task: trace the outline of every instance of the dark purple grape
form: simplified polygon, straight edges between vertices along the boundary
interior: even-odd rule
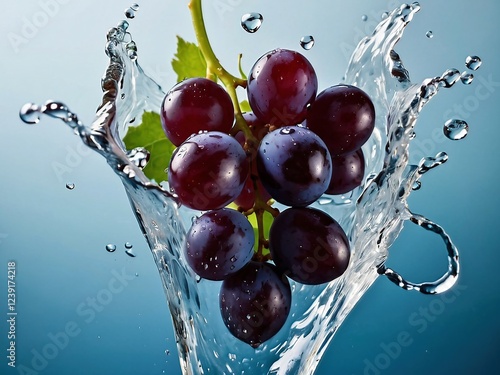
[[[308,128],[321,137],[326,144],[332,156],[350,153],[360,148],[370,137],[374,128],[375,120],[375,111],[374,106],[369,96],[362,90],[354,86],[344,85],[337,85],[329,88],[320,93],[308,111],[306,123]]]
[[[289,208],[278,215],[270,227],[269,244],[272,258],[280,272],[300,283],[314,285],[329,282],[342,275],[348,267],[350,256],[350,249],[349,242],[345,233],[339,224],[330,216],[322,211],[311,208]]]
[[[186,242],[184,247],[186,260],[189,265],[200,277],[211,280],[223,280],[229,275],[238,271],[250,261],[253,255],[254,235],[253,227],[244,215],[235,210],[225,208],[206,212],[194,221],[186,236]]]
[[[363,153],[361,149],[348,154],[332,157],[332,175],[328,189],[326,190],[326,194],[338,195],[339,194],[344,194],[361,185],[364,176],[365,168],[365,162]]]
[[[227,277],[222,283],[219,298],[221,313],[224,323],[231,333],[237,338],[256,348],[276,334],[284,324],[288,316],[291,305],[291,290],[288,280],[280,274],[273,264],[252,261],[239,271]]]
[[[298,126],[288,126],[275,130],[264,137],[261,142],[257,152],[257,167],[261,182],[272,198],[281,203],[290,206],[306,206],[314,202],[327,190],[331,177],[331,158],[325,144],[318,136],[308,129]]]
[[[242,191],[249,169],[246,153],[236,139],[226,134],[219,132],[207,132],[205,133],[197,134],[189,138],[175,150],[172,156],[168,170],[168,179],[170,187],[178,196],[180,202],[190,208],[201,210],[208,210],[221,208],[232,202]]]
[[[198,133],[200,131],[219,131],[225,133],[229,133],[233,123],[234,115],[234,109],[230,98],[228,94],[220,85],[206,78],[190,78],[176,84],[166,95],[163,101],[160,112],[162,125],[164,131],[167,137],[174,145],[178,146],[187,139],[190,135]]]
[[[277,49],[263,55],[253,66],[248,78],[247,94],[250,106],[257,117],[262,121],[276,126],[295,125],[302,122],[305,118],[308,106],[315,99],[318,84],[316,74],[311,64],[304,56],[297,52],[284,49]]]

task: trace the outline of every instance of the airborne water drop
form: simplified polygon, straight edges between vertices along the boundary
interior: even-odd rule
[[[248,13],[243,15],[241,21],[241,25],[245,31],[249,32],[250,33],[255,33],[261,26],[263,21],[263,17],[260,13],[256,13],[255,12],[251,13]]]
[[[477,56],[468,56],[466,59],[465,64],[467,68],[475,71],[476,70],[481,66],[482,62],[481,58]]]
[[[105,247],[108,252],[114,252],[116,249],[116,245],[109,243],[111,244],[107,244],[106,247]]]
[[[452,140],[459,140],[464,138],[467,136],[469,128],[468,124],[464,120],[456,119],[450,119],[444,124],[443,131],[446,137]]]
[[[303,36],[300,40],[300,44],[302,48],[306,50],[310,50],[314,45],[315,42],[313,36],[309,35],[305,36]]]
[[[461,74],[460,78],[463,84],[467,84],[465,85],[471,84],[474,78],[474,75],[471,73],[465,72],[465,71]]]

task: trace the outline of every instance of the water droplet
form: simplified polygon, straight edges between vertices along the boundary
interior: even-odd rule
[[[452,140],[459,140],[464,138],[467,136],[469,128],[468,124],[464,120],[456,119],[448,119],[444,125],[443,130],[446,137]]]
[[[131,250],[133,249],[128,249],[124,252],[129,256],[132,257],[136,257],[135,253]]]
[[[295,133],[295,129],[291,128],[283,128],[280,130],[280,134],[287,135]]]
[[[263,17],[260,13],[256,13],[255,12],[251,13],[248,13],[243,15],[241,19],[241,25],[245,31],[249,32],[250,33],[255,33],[261,26],[263,21]]]
[[[40,109],[36,104],[32,103],[27,103],[22,106],[22,107],[19,114],[22,121],[28,124],[37,124],[40,120],[40,118],[39,113]]]
[[[476,70],[481,66],[482,62],[482,60],[477,56],[468,56],[466,59],[465,64],[467,68],[475,71]]]
[[[319,199],[318,202],[321,205],[327,205],[332,203],[333,201],[333,199],[329,198],[323,198],[323,197]]]
[[[448,160],[448,155],[444,152],[440,152],[434,157],[426,157],[421,160],[419,164],[419,168],[418,170],[420,174],[422,174],[444,163]]]
[[[125,9],[125,14],[126,18],[131,19],[135,18],[135,11],[132,7]]]
[[[137,277],[140,275],[136,272],[135,275]]]
[[[474,75],[471,73],[465,72],[465,71],[461,74],[460,78],[462,82],[462,83],[467,85],[471,84],[474,78]]]
[[[368,16],[364,14],[364,15],[361,16],[361,20],[364,22],[367,21],[368,17]]]
[[[232,262],[234,262],[238,259],[237,258],[233,256],[233,257],[230,258],[231,263]]]
[[[106,246],[106,250],[109,252],[114,252],[116,249],[116,245],[109,243],[111,244],[107,244]]]
[[[432,39],[433,37],[433,32],[430,30],[425,33],[427,34],[425,34],[427,38]]]
[[[170,355],[170,350],[166,349],[165,352],[166,355]]]
[[[300,40],[300,44],[302,48],[306,50],[310,50],[314,45],[315,42],[313,36],[309,35],[307,36],[303,36]]]
[[[130,8],[135,11],[137,11],[139,8],[139,4],[135,3],[131,5]]]
[[[449,88],[453,86],[458,80],[460,80],[461,76],[460,72],[456,69],[448,69],[448,70],[444,72],[439,81],[440,86],[447,88]]]
[[[419,182],[418,180],[414,182],[412,187],[412,191],[413,190],[415,191],[420,189],[422,185],[420,181]]]
[[[129,242],[126,242],[124,245],[126,249],[130,249],[134,246]]]
[[[73,183],[68,183],[67,182],[66,187],[68,190],[73,190],[75,188],[75,184]]]
[[[384,19],[388,18],[389,14],[388,12],[383,12],[381,16],[381,19],[384,20]]]

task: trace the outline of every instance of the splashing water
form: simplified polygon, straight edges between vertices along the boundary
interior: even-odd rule
[[[444,153],[425,158],[417,165],[408,165],[409,145],[414,136],[414,128],[422,108],[443,88],[452,87],[461,77],[456,69],[447,70],[442,76],[427,79],[420,83],[413,83],[394,48],[405,28],[420,8],[418,3],[402,6],[387,14],[371,36],[362,40],[353,54],[343,83],[359,86],[373,98],[377,115],[375,132],[363,147],[366,157],[366,178],[363,185],[347,196],[321,198],[314,206],[334,216],[346,231],[351,242],[352,252],[350,267],[342,277],[324,285],[308,286],[292,282],[293,302],[289,320],[278,334],[255,350],[239,342],[227,331],[220,318],[217,300],[218,285],[196,277],[184,261],[181,249],[185,234],[195,212],[180,206],[169,192],[146,178],[142,171],[150,158],[146,149],[125,150],[121,140],[131,123],[145,111],[158,111],[164,96],[162,88],[145,74],[134,57],[129,54],[131,39],[126,20],[109,31],[105,50],[110,60],[102,82],[103,97],[91,129],[85,127],[65,104],[50,101],[41,106],[29,103],[21,108],[20,118],[27,123],[37,123],[41,113],[60,119],[72,128],[86,145],[103,155],[122,181],[138,221],[147,239],[160,273],[177,338],[181,367],[185,374],[206,373],[228,374],[232,373],[311,374],[335,333],[354,306],[379,275],[383,275],[402,288],[432,294],[446,291],[456,282],[459,269],[457,250],[444,230],[424,216],[412,213],[407,205],[407,198],[420,184],[421,176],[445,162],[448,156]],[[394,270],[384,267],[389,248],[402,229],[406,220],[443,238],[448,258],[448,271],[435,282],[413,283],[406,280]],[[371,72],[377,72],[377,80]]]

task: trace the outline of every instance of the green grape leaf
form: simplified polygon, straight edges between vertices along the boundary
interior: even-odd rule
[[[250,112],[252,111],[248,101],[246,100],[244,100],[240,102],[240,108],[242,112]]]
[[[173,152],[176,148],[165,135],[162,128],[159,114],[152,112],[144,112],[142,116],[141,124],[137,126],[129,128],[123,140],[127,149],[131,150],[137,147],[143,147],[148,150],[150,154],[150,158],[146,166],[143,171],[146,177],[159,183],[167,180],[167,175],[165,171],[169,164]]]
[[[173,69],[177,75],[177,81],[179,82],[185,79],[195,77],[205,77],[207,70],[207,64],[198,46],[194,43],[185,41],[184,39],[177,35],[177,50],[171,63]]]

